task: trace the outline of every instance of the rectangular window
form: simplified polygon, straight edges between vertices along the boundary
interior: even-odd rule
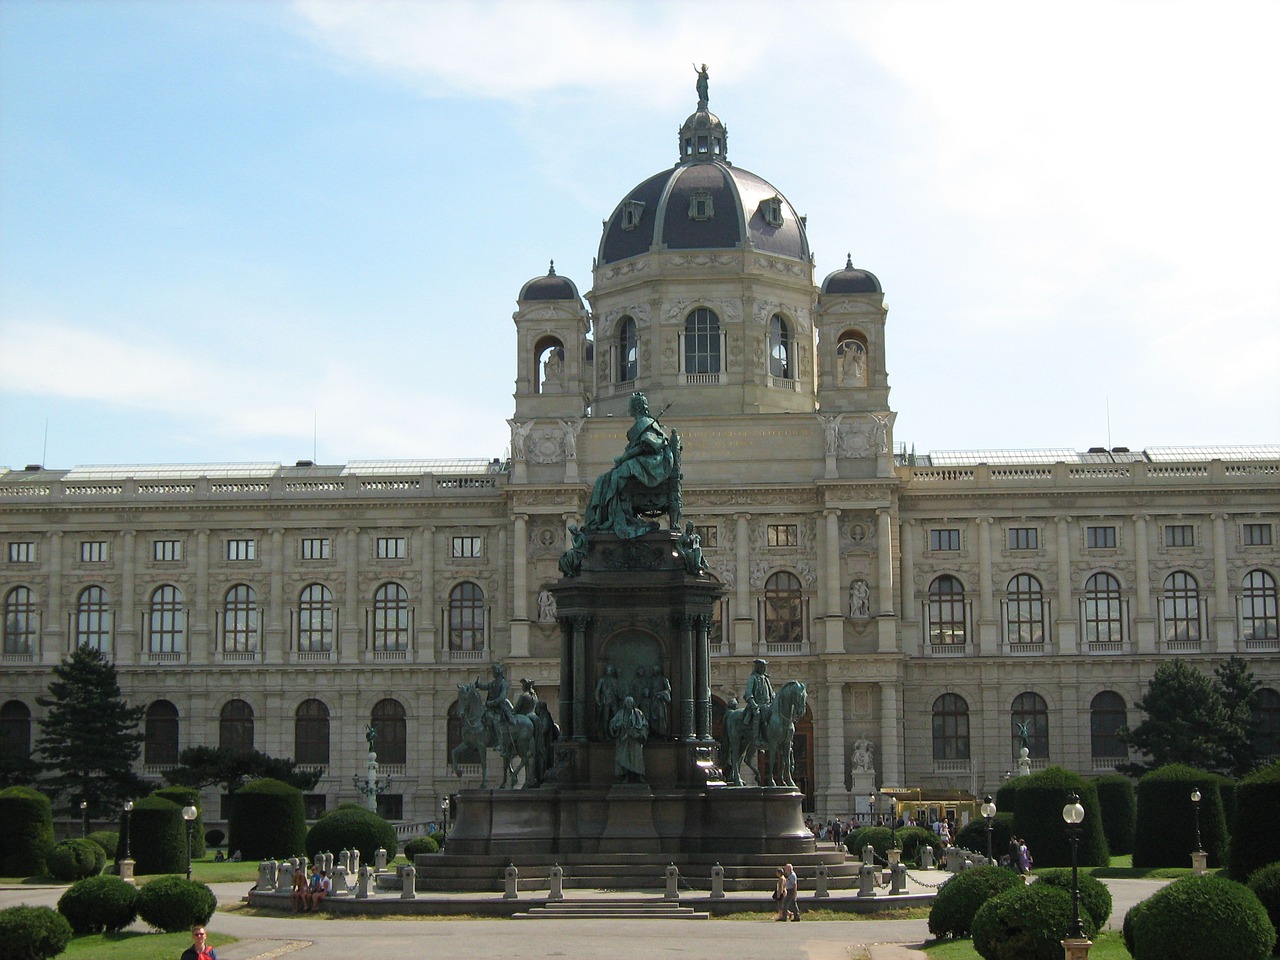
[[[1010,528],[1008,532],[1008,542],[1010,550],[1033,550],[1038,549],[1038,528]]]
[[[80,558],[81,562],[91,563],[106,562],[109,558],[108,542],[104,541],[82,541],[80,545]]]
[[[328,560],[331,556],[330,538],[304,538],[301,542],[301,560]]]
[[[251,561],[256,559],[256,541],[252,539],[233,539],[227,541],[227,561]]]
[[[403,819],[403,794],[379,794],[376,799],[377,813],[385,820],[397,821]]]
[[[467,558],[477,558],[483,555],[483,547],[482,538],[478,536],[454,536],[451,543],[451,556],[456,559]]]
[[[180,561],[182,557],[182,540],[158,540],[153,542],[153,560],[165,562],[172,561]]]
[[[304,794],[304,815],[307,820],[316,820],[324,816],[327,804],[327,794]]]
[[[1272,526],[1268,523],[1245,523],[1243,527],[1243,541],[1245,546],[1267,546],[1272,545]]]
[[[694,531],[700,537],[702,547],[707,548],[714,548],[718,547],[718,526],[714,525],[695,525]]]
[[[798,524],[768,524],[767,529],[767,546],[772,547],[793,547],[798,546]]]
[[[1179,525],[1166,525],[1164,529],[1165,547],[1189,547],[1194,546],[1194,533],[1192,525],[1177,524]]]
[[[1114,549],[1116,545],[1116,528],[1112,526],[1088,526],[1086,530],[1086,545],[1088,549]]]
[[[34,542],[10,542],[8,546],[8,561],[11,563],[34,563],[36,559],[36,546]]]
[[[405,559],[405,537],[379,537],[376,541],[376,558],[381,559]]]
[[[958,551],[960,547],[960,530],[956,528],[930,529],[930,551]]]

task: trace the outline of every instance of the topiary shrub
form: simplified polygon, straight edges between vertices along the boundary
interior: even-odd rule
[[[1261,867],[1280,860],[1280,833],[1268,826],[1274,818],[1276,809],[1280,809],[1280,760],[1243,777],[1236,787],[1236,809],[1232,824],[1229,852],[1229,877],[1243,881]]]
[[[359,849],[362,862],[373,862],[375,851],[379,848],[385,848],[389,859],[395,856],[398,846],[395,828],[376,813],[364,808],[354,807],[332,813],[317,821],[311,828],[306,837],[306,852],[309,858],[314,859],[317,853],[324,851],[337,851],[343,849]]]
[[[1195,815],[1190,798],[1193,788],[1200,789],[1199,819],[1200,835],[1210,868],[1225,862],[1227,832],[1221,799],[1215,776],[1182,764],[1170,764],[1145,774],[1137,784],[1137,812],[1133,858],[1133,867],[1190,867],[1191,853],[1195,848]]]
[[[942,845],[937,835],[932,830],[917,826],[913,826],[897,830],[897,841],[902,854],[903,861],[908,862],[919,863],[920,853],[922,847],[931,847],[937,855],[942,849]]]
[[[1136,796],[1133,781],[1128,777],[1118,773],[1097,778],[1094,782],[1098,795],[1104,831],[1111,855],[1125,855],[1133,852],[1136,817]]]
[[[131,851],[135,864],[135,872],[139,875],[177,873],[186,871],[186,824],[181,815],[181,807],[162,797],[149,796],[136,801],[131,816]]]
[[[1276,940],[1276,931],[1256,895],[1242,884],[1218,876],[1206,875],[1184,877],[1159,890],[1145,901],[1139,914],[1132,917],[1132,953],[1135,960],[1200,960],[1208,956],[1245,960],[1264,960],[1270,956]]]
[[[1011,813],[1016,809],[1016,792],[1030,779],[1029,777],[1015,776],[1004,782],[997,790],[994,799],[998,811],[1007,811]]]
[[[1144,900],[1137,903],[1127,911],[1122,923],[1122,935],[1126,948],[1129,952],[1131,957],[1135,955],[1133,927],[1140,922],[1140,917],[1148,902]]]
[[[196,924],[206,924],[216,908],[216,897],[208,885],[185,879],[181,876],[166,876],[155,879],[141,888],[138,901],[138,915],[146,924],[164,932],[179,932],[186,931]]]
[[[236,792],[229,823],[228,847],[233,851],[240,851],[245,860],[280,859],[302,854],[306,851],[307,829],[302,791],[279,780],[263,778],[249,783]]]
[[[1073,911],[1071,895],[1055,886],[1037,882],[1026,886],[1020,884],[995,896],[981,906],[972,920],[974,950],[985,960],[1061,960],[1063,953],[1062,941],[1070,929]],[[1082,910],[1082,920],[1087,935],[1091,937],[1096,933],[1096,926],[1088,914]]]
[[[1110,860],[1095,786],[1074,773],[1058,767],[1052,767],[1023,778],[1015,794],[1014,829],[1016,835],[1024,840],[1037,866],[1062,866],[1071,864],[1071,849],[1062,818],[1062,810],[1070,793],[1076,792],[1084,809],[1083,833],[1078,852],[1078,864],[1084,866],[1108,866]]]
[[[987,851],[987,834],[985,818],[977,817],[958,830],[954,841],[956,846],[985,856]],[[1013,833],[1014,814],[1010,811],[998,811],[993,819],[992,826],[992,850],[994,858],[997,863],[1002,855],[1007,852],[1010,838]]]
[[[54,841],[51,803],[47,797],[31,787],[15,786],[0,791],[0,823],[4,824],[4,829],[0,831],[0,875],[15,877],[39,876],[46,873],[46,859]]]
[[[426,855],[438,853],[440,848],[438,843],[430,836],[422,836],[410,840],[405,844],[403,852],[405,857],[409,862],[413,862],[415,857],[419,855]]]
[[[17,960],[46,960],[62,953],[72,939],[72,929],[66,918],[51,908],[43,906],[27,906],[23,905],[0,910],[0,956]]]
[[[204,856],[206,852],[203,824],[203,812],[200,807],[200,793],[197,788],[179,785],[166,787],[153,791],[151,796],[163,798],[176,804],[181,808],[193,805],[197,810],[197,815],[191,826],[192,834],[192,844],[191,855],[194,860]],[[186,820],[182,822],[186,830]]]
[[[81,880],[69,887],[59,899],[57,909],[66,918],[77,935],[119,931],[133,923],[138,914],[139,891],[134,885],[116,876],[100,875]]]
[[[1255,894],[1266,910],[1273,927],[1277,928],[1277,942],[1273,949],[1273,953],[1280,948],[1280,861],[1261,868],[1250,876],[1247,885]]]
[[[74,881],[100,874],[105,863],[106,857],[105,851],[97,844],[85,837],[60,841],[52,848],[47,859],[48,869],[51,875],[57,879],[65,881]]]
[[[220,829],[214,828],[205,832],[204,836],[207,847],[219,848],[223,846],[226,838],[225,832]]]
[[[969,935],[975,915],[980,907],[989,899],[1005,890],[1025,884],[1019,874],[1012,870],[994,865],[968,869],[953,876],[942,885],[937,894],[928,919],[928,930],[936,937],[964,937]]]
[[[120,843],[120,836],[116,831],[102,830],[89,833],[87,839],[95,843],[101,848],[108,859],[114,859]]]
[[[869,843],[874,847],[877,857],[882,861],[887,861],[888,851],[892,845],[892,833],[889,827],[867,826],[855,830],[845,838],[844,842],[847,850],[855,856],[861,857],[863,847]]]
[[[1098,928],[1103,927],[1111,915],[1113,904],[1110,892],[1103,883],[1087,873],[1078,873],[1078,884],[1081,896],[1081,908],[1088,913]],[[1037,873],[1037,883],[1046,883],[1064,890],[1070,895],[1072,888],[1072,871],[1068,868],[1053,868]]]

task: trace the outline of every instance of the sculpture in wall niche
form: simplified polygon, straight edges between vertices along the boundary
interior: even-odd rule
[[[855,740],[852,747],[850,763],[854,772],[874,770],[874,743],[865,737]]]
[[[511,448],[512,458],[516,460],[524,460],[526,456],[526,445],[528,436],[534,425],[533,421],[516,422],[512,420],[511,425],[512,432],[511,441]]]
[[[838,379],[841,386],[851,387],[864,386],[866,378],[866,350],[863,344],[855,339],[848,339],[840,342],[837,347],[838,363]]]
[[[554,622],[556,618],[556,601],[554,596],[548,589],[544,588],[539,592],[537,599],[539,610],[539,622]]]
[[[629,410],[635,421],[627,433],[628,445],[613,467],[596,480],[587,509],[584,527],[587,533],[611,533],[623,539],[633,539],[658,529],[657,516],[667,514],[671,528],[677,528],[680,520],[681,506],[680,442],[677,432],[666,433],[656,416],[650,416],[646,395],[638,392],[632,394]]]
[[[634,699],[629,696],[624,699],[621,707],[612,717],[609,724],[609,733],[615,742],[615,780],[624,783],[646,783],[643,748],[649,733],[649,724],[643,711],[637,707]]]
[[[576,460],[576,442],[585,421],[584,417],[574,420],[558,420],[562,432],[563,452],[566,460]]]
[[[584,530],[576,524],[570,524],[568,529],[571,542],[570,548],[559,557],[558,564],[561,573],[566,577],[575,577],[580,574],[582,565],[588,554],[588,545],[587,536]]]
[[[543,362],[542,369],[542,384],[544,391],[549,387],[557,389],[561,386],[564,372],[564,351],[562,347],[553,347],[548,352]]]
[[[870,594],[868,582],[863,579],[857,579],[851,584],[849,602],[849,616],[853,619],[868,619],[870,615]]]
[[[701,538],[695,531],[694,524],[690,520],[686,525],[685,530],[678,542],[676,549],[684,560],[686,572],[699,577],[709,566],[702,554]]]
[[[607,730],[609,721],[621,706],[622,694],[616,667],[611,664],[607,664],[596,685],[594,695],[597,711],[597,719],[602,730]]]
[[[664,676],[661,665],[654,665],[650,679],[650,705],[651,731],[655,735],[664,739],[670,735],[669,727],[670,705],[672,697],[672,690],[669,680]]]

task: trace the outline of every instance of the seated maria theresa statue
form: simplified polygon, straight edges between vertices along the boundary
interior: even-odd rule
[[[678,528],[681,512],[680,440],[676,432],[667,433],[657,419],[649,414],[647,397],[642,393],[632,393],[629,410],[635,421],[627,433],[628,445],[613,467],[596,480],[586,514],[585,527],[587,533],[612,533],[623,539],[632,539],[659,528],[655,518],[663,514],[669,517],[672,528]]]

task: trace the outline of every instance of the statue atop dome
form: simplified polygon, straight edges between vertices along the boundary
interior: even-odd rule
[[[709,78],[707,66],[704,62],[699,70],[698,64],[694,64],[694,68],[698,75],[696,83],[696,88],[698,96],[698,110],[707,110],[709,99]]]

